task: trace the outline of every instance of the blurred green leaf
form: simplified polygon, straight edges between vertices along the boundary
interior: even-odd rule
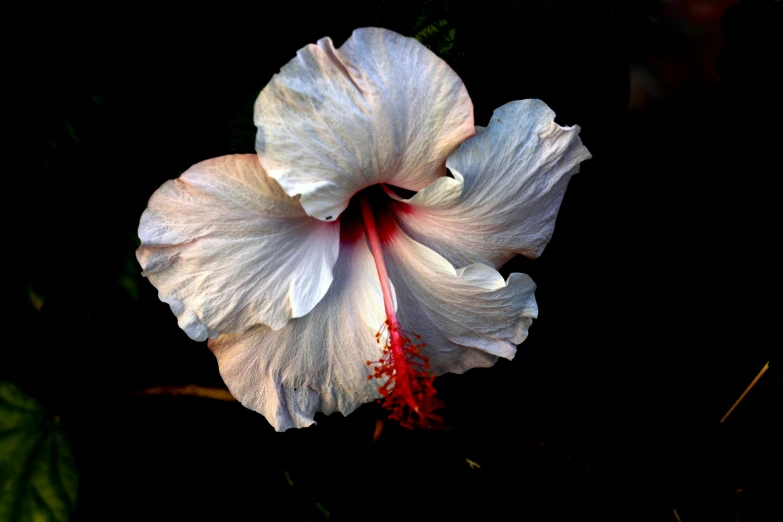
[[[424,42],[435,35],[439,33],[442,28],[446,26],[449,22],[444,19],[442,19],[426,26],[417,33],[414,38],[421,42]]]
[[[32,398],[10,383],[0,381],[0,521],[29,522],[68,521],[75,505],[77,489],[77,475],[75,461],[65,435],[57,421],[53,418]]]
[[[43,295],[33,289],[32,285],[28,285],[28,296],[32,305],[37,311],[41,311],[42,308],[45,302],[45,299]]]
[[[321,513],[326,519],[330,519],[331,515],[329,511],[320,503],[315,501],[315,505]]]
[[[456,27],[449,27],[449,22],[443,18],[423,27],[419,32],[413,37],[425,45],[442,57],[448,57],[453,46],[456,34]]]

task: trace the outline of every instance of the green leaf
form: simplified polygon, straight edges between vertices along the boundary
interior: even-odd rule
[[[66,437],[58,422],[49,416],[37,402],[10,383],[0,381],[0,521],[31,522],[68,521],[75,505],[78,482],[75,461]]]
[[[442,19],[425,27],[418,32],[414,37],[414,38],[423,43],[440,32],[440,28],[441,29],[450,23],[446,19]]]

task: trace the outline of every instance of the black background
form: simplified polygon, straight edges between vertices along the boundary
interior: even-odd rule
[[[164,11],[136,6],[9,13],[6,23],[6,126],[11,161],[6,160],[6,333],[0,373],[60,416],[78,459],[81,486],[74,520],[333,520],[374,519],[674,520],[674,508],[683,521],[769,520],[778,493],[771,485],[772,424],[781,414],[771,406],[777,362],[723,425],[719,420],[778,347],[778,265],[775,255],[780,135],[775,70],[780,68],[781,2],[678,2],[372,2],[308,6],[290,2]],[[339,46],[355,27],[380,25],[411,36],[440,18],[456,29],[454,46],[443,55],[462,77],[473,100],[477,125],[486,125],[493,109],[511,100],[540,97],[555,110],[560,125],[581,125],[583,141],[594,156],[570,182],[551,243],[538,260],[514,259],[504,271],[526,271],[536,282],[540,315],[514,361],[436,380],[450,431],[409,431],[386,421],[377,441],[372,436],[384,411],[370,403],[349,416],[318,417],[318,426],[276,434],[263,417],[234,403],[179,397],[137,397],[135,390],[165,385],[223,386],[212,353],[187,338],[134,261],[138,220],[153,190],[201,159],[253,150],[252,102],[270,77],[302,47],[328,34]]]

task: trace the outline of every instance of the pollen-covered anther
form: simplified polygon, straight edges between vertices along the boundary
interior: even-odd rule
[[[397,421],[403,426],[410,428],[430,428],[442,422],[443,418],[433,412],[443,407],[443,403],[436,398],[436,391],[433,385],[434,375],[429,371],[430,365],[427,357],[421,354],[421,349],[424,345],[420,335],[409,335],[396,325],[389,325],[387,320],[379,332],[387,331],[381,360],[375,363],[371,377],[382,379],[384,383],[377,389],[383,398],[379,400],[383,407],[391,412],[389,417]]]

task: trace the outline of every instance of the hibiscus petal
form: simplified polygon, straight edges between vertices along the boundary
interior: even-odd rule
[[[301,195],[300,202],[308,214],[322,220],[334,220],[346,207],[351,196],[361,189],[374,184],[387,183],[412,190],[420,190],[445,173],[443,166],[448,155],[463,141],[474,134],[472,104],[462,81],[448,65],[416,40],[381,28],[356,29],[342,47],[335,49],[330,38],[324,38],[300,50],[295,58],[281,69],[261,92],[255,104],[255,123],[258,128],[256,148],[263,166],[290,196]]]
[[[516,352],[516,346],[527,337],[528,328],[538,311],[534,295],[535,285],[528,275],[513,272],[506,281],[495,269],[476,263],[458,270],[441,255],[410,238],[387,218],[384,225],[387,234],[384,240],[384,250],[391,280],[395,286],[398,305],[397,314],[403,329],[421,335],[427,347],[421,352],[429,358],[434,374],[461,373],[471,368],[492,366],[500,356],[511,360]]]
[[[570,177],[579,171],[579,163],[592,157],[578,136],[579,127],[562,127],[554,123],[554,112],[541,100],[523,100],[509,103],[496,110],[487,129],[477,128],[477,135],[464,143],[448,158],[447,165],[455,178],[441,178],[405,202],[392,204],[399,210],[396,216],[401,227],[413,238],[432,248],[458,267],[473,263],[484,263],[497,268],[518,253],[531,257],[539,257],[554,231],[555,220]]]
[[[284,328],[276,331],[264,326],[258,326],[240,335],[224,335],[209,341],[209,346],[216,355],[222,376],[231,393],[245,406],[262,414],[279,431],[311,425],[316,412],[332,413],[338,410],[346,415],[362,404],[379,398],[378,383],[367,379],[371,372],[365,361],[378,361],[383,350],[374,336],[386,319],[377,271],[363,235],[359,230],[358,241],[341,244],[339,260],[334,268],[334,282],[324,298],[308,316],[290,321]]]
[[[180,178],[166,182],[154,193],[141,219],[139,230],[141,245],[136,256],[143,269],[143,273],[159,291],[160,299],[169,304],[178,318],[180,327],[193,339],[201,341],[225,333],[240,333],[261,322],[276,329],[283,327],[289,319],[305,315],[321,300],[332,282],[332,268],[337,258],[339,245],[339,223],[322,223],[306,215],[298,202],[285,194],[276,182],[265,174],[256,155],[230,155],[204,161],[188,169]]]

